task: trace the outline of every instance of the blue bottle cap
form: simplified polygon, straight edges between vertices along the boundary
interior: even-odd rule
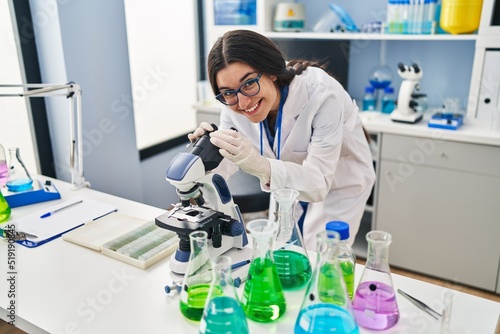
[[[373,93],[375,92],[375,88],[371,86],[366,86],[365,89],[365,93]]]
[[[332,230],[337,232],[340,234],[340,238],[341,240],[345,240],[349,238],[349,226],[346,222],[340,221],[331,221],[326,224],[326,229],[328,230]]]
[[[385,89],[385,93],[391,94],[389,93],[394,93],[394,88],[392,87],[386,87]]]

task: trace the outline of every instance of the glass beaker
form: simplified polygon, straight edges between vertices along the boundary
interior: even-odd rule
[[[388,329],[396,325],[399,320],[399,311],[395,293],[393,286],[388,259],[389,247],[393,237],[388,233],[383,231],[374,230],[367,233],[366,238],[368,245],[368,254],[366,264],[359,282],[353,301],[354,314],[359,326],[369,329],[376,330],[383,330]]]
[[[180,297],[180,309],[182,314],[187,318],[194,321],[199,321],[202,316],[212,277],[211,270],[210,258],[208,250],[208,233],[205,231],[194,231],[189,234],[191,251],[185,275],[183,281]]]
[[[295,334],[310,334],[335,333],[358,334],[359,330],[354,317],[351,301],[348,295],[342,272],[339,265],[338,252],[338,246],[340,239],[339,233],[332,230],[325,230],[317,234],[317,259],[315,269],[303,300],[300,311],[295,324]]]
[[[5,186],[7,181],[8,175],[8,167],[6,154],[3,146],[0,143],[0,187],[1,187]]]
[[[200,334],[216,333],[237,334],[248,334],[249,332],[247,321],[235,289],[231,273],[231,258],[227,256],[219,256],[211,263],[212,267],[212,280],[206,301],[199,329]]]
[[[8,220],[11,214],[11,209],[8,203],[1,192],[0,190],[0,223],[4,222],[4,221]]]
[[[273,248],[278,228],[277,223],[267,219],[259,219],[248,222],[246,226],[253,240],[252,260],[250,266],[241,300],[245,314],[250,319],[259,322],[270,322],[278,319],[286,312],[286,302],[282,286],[275,265],[273,255]]]
[[[291,189],[281,189],[272,192],[272,196],[276,203],[275,212],[275,221],[279,226],[276,239],[274,254],[274,260],[281,283],[284,290],[297,290],[307,285],[312,273],[312,269],[302,237],[296,221],[293,216],[294,208],[295,203],[299,194],[297,190]]]
[[[32,183],[33,181],[21,158],[19,148],[9,148],[9,175],[6,184],[9,190],[13,192],[16,192],[28,190],[32,188]]]

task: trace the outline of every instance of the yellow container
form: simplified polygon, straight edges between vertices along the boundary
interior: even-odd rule
[[[443,30],[452,34],[460,34],[471,33],[478,29],[480,21],[483,0],[442,0],[440,19],[440,26]]]

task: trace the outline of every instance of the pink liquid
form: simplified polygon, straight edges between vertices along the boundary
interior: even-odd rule
[[[5,185],[7,181],[8,175],[8,166],[5,160],[0,160],[0,187]]]
[[[355,318],[359,326],[369,329],[376,330],[383,330],[388,329],[396,325],[399,319],[399,312],[395,293],[392,287],[380,282],[362,282],[357,289],[353,301],[353,309]]]

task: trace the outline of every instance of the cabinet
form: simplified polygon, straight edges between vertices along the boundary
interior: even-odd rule
[[[498,291],[497,281],[499,272],[500,246],[498,239],[500,232],[500,147],[447,141],[443,140],[389,134],[383,133],[381,137],[381,146],[380,165],[378,171],[378,202],[374,227],[391,233],[394,241],[391,245],[390,263],[395,266],[492,291]]]

